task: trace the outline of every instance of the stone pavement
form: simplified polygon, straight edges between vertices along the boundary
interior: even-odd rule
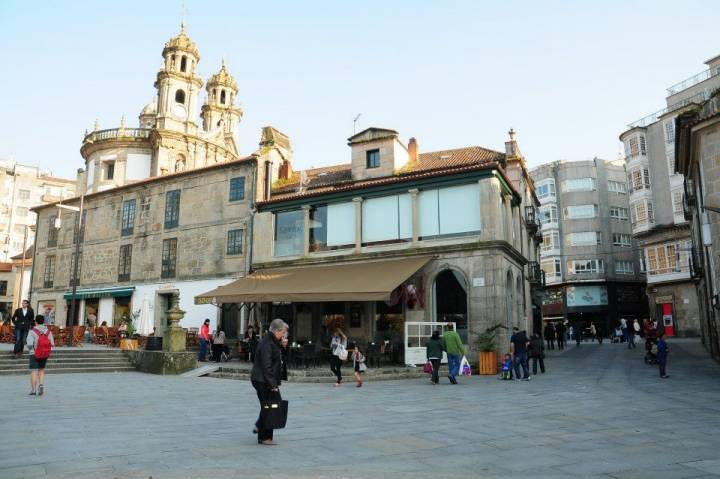
[[[287,429],[276,432],[277,447],[259,447],[250,431],[258,409],[255,393],[248,382],[205,378],[161,377],[136,373],[47,375],[47,394],[41,398],[28,397],[28,377],[0,377],[0,397],[5,406],[0,437],[0,476],[4,478],[234,478],[277,477],[368,478],[517,477],[550,478],[577,477],[610,478],[696,478],[720,476],[720,367],[709,359],[696,340],[677,340],[670,342],[669,380],[659,380],[657,368],[643,364],[641,348],[629,352],[624,345],[583,343],[546,359],[548,373],[526,382],[508,382],[489,377],[461,378],[459,386],[432,386],[425,380],[369,382],[360,390],[349,384],[337,389],[325,384],[288,384],[282,388],[291,410]]]

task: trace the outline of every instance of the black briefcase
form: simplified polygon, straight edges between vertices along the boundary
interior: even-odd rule
[[[267,402],[263,405],[262,412],[262,422],[264,429],[281,429],[285,427],[287,421],[288,407],[288,400],[272,400]]]

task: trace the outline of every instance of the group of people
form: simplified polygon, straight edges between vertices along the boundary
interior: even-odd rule
[[[547,344],[547,349],[551,350],[555,350],[555,344],[557,341],[557,349],[562,350],[565,348],[567,330],[565,326],[562,322],[557,323],[548,322],[544,329],[543,333]]]
[[[202,362],[206,362],[208,357],[208,353],[211,352],[211,360],[215,362],[221,362],[223,354],[228,355],[228,350],[226,344],[225,345],[226,338],[224,330],[220,327],[218,327],[214,335],[210,335],[210,319],[205,319],[199,331],[198,336],[199,344],[200,348],[198,354],[198,361]]]
[[[539,364],[541,373],[545,374],[545,366],[544,362],[545,354],[545,346],[541,337],[537,332],[529,338],[526,331],[520,331],[518,327],[513,327],[510,342],[510,352],[505,355],[502,365],[501,379],[509,380],[512,379],[529,381],[532,377],[529,372],[530,368],[529,361],[531,358],[533,375],[537,374]],[[520,374],[521,368],[523,375]]]
[[[465,349],[459,334],[455,331],[452,323],[446,324],[446,329],[441,338],[439,331],[435,330],[432,334],[430,339],[426,347],[426,357],[432,366],[431,383],[436,386],[439,382],[439,370],[444,351],[447,355],[448,365],[448,379],[451,384],[458,384],[457,379],[459,372],[461,359],[465,353]]]

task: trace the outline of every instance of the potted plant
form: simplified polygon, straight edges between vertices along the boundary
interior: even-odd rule
[[[501,329],[508,329],[500,323],[496,323],[489,327],[483,332],[477,335],[477,346],[479,353],[479,369],[481,375],[493,375],[497,374],[497,368],[498,364],[497,357],[497,340]]]
[[[122,321],[127,325],[125,330],[126,336],[120,339],[120,350],[129,350],[133,351],[138,349],[138,340],[135,336],[135,327],[132,321],[139,318],[140,310],[132,313],[132,318],[128,318],[127,316],[123,316]]]

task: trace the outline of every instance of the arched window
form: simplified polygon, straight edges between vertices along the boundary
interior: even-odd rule
[[[468,284],[464,274],[459,270],[447,268],[443,270],[436,275],[433,285],[433,302],[435,306],[435,318],[437,322],[455,322],[457,331],[464,343],[468,344],[468,317],[467,292]]]
[[[180,89],[176,91],[175,100],[178,103],[184,104],[185,102],[185,92],[181,89]]]
[[[221,91],[220,102],[221,104],[225,104],[226,94],[224,89],[222,90]]]
[[[170,68],[173,69],[175,68],[175,62],[176,58],[175,55],[172,55],[171,57]]]
[[[213,89],[212,94],[212,100],[215,101],[217,97],[217,89]]]
[[[187,57],[183,55],[181,59],[181,63],[180,68],[181,72],[186,72],[187,66]]]

